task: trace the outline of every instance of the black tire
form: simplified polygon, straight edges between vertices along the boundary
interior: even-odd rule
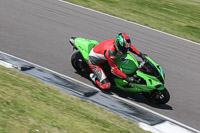
[[[170,97],[170,95],[167,89],[166,88],[163,90],[155,90],[147,92],[143,92],[142,95],[149,101],[156,104],[165,104],[169,101]]]
[[[71,63],[73,67],[79,74],[84,75],[88,75],[90,73],[90,69],[88,65],[85,61],[81,53],[79,52],[81,51],[78,51],[74,53],[71,57]]]

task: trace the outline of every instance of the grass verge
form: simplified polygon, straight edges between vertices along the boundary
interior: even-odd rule
[[[40,132],[42,133],[46,132],[51,133],[63,133],[67,132],[74,133],[82,132],[80,133],[88,132],[86,133],[93,132],[97,133],[100,132],[123,132],[142,133],[146,132],[139,128],[137,124],[129,121],[119,116],[109,112],[99,107],[62,92],[57,89],[38,80],[30,76],[25,75],[19,72],[9,69],[0,66],[0,132],[3,133],[36,133]]]
[[[196,0],[124,0],[126,1],[120,0],[64,0],[66,1],[87,7],[96,10],[115,16],[134,22],[156,29],[188,39],[198,42],[200,42],[200,1]]]

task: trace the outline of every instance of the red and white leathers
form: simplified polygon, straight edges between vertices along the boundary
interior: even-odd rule
[[[111,68],[111,73],[123,79],[126,78],[126,74],[125,74],[120,70],[119,70],[117,65],[115,61],[116,56],[117,52],[115,46],[115,39],[108,39],[110,40],[106,40],[101,43],[97,45],[90,51],[89,56],[89,65],[92,70],[96,76],[97,78],[96,82],[102,90],[103,89],[108,89],[112,86],[111,85],[104,72],[101,67],[101,65],[105,63],[107,61]],[[140,55],[140,53],[135,47],[131,45],[130,49],[128,50],[138,55]]]

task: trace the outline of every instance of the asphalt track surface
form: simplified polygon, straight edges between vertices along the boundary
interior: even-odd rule
[[[54,0],[1,0],[0,9],[0,50],[7,53],[29,61],[81,81],[90,85],[93,85],[91,81],[75,73],[75,72],[70,63],[70,57],[72,54],[72,50],[71,46],[68,42],[68,39],[72,36],[82,37],[96,40],[100,42],[106,39],[114,38],[119,32],[126,32],[132,39],[132,44],[140,51],[149,55],[154,60],[163,67],[166,77],[166,87],[169,91],[171,95],[171,99],[167,105],[157,106],[136,98],[131,100],[150,109],[194,128],[200,131],[200,66],[200,44],[195,43],[171,36],[131,23],[102,14]]]

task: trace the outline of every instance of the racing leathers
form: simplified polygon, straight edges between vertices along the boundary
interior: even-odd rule
[[[130,80],[130,78],[120,70],[119,70],[117,65],[115,61],[116,56],[117,52],[115,46],[115,39],[108,39],[97,45],[90,51],[89,56],[89,65],[91,69],[94,73],[96,75],[96,79],[95,80],[98,85],[101,89],[108,89],[112,86],[107,78],[105,73],[102,68],[101,68],[103,64],[107,61],[111,68],[111,73],[120,78],[124,79],[128,81]],[[135,47],[131,45],[130,49],[128,50],[136,54],[141,57],[141,55],[142,53],[138,51]]]

